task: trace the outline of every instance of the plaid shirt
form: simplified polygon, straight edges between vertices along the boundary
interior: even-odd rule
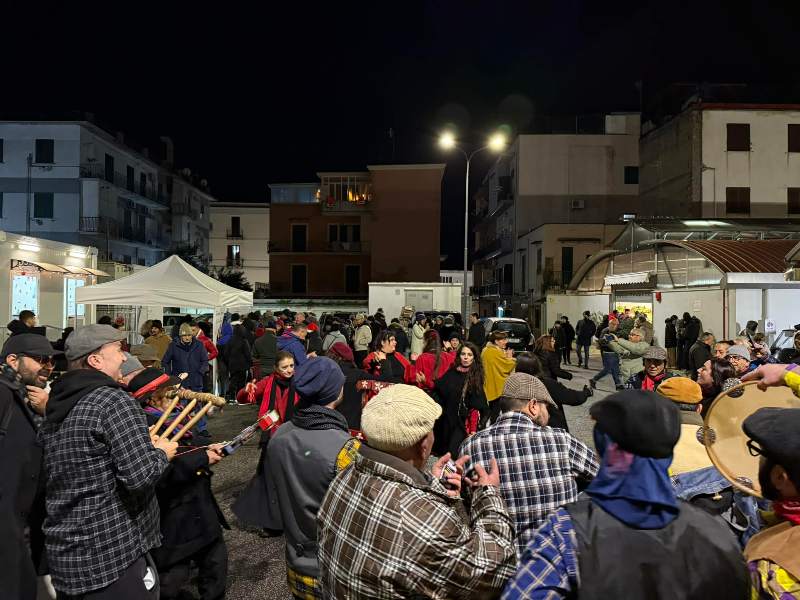
[[[537,600],[559,600],[573,596],[571,591],[579,589],[579,565],[576,551],[577,537],[569,514],[564,508],[559,508],[545,520],[544,524],[534,533],[532,542],[527,546],[521,557],[519,569],[516,574],[508,583],[503,591],[502,600],[530,599]]]
[[[355,598],[385,599],[402,597],[451,598],[495,598],[513,572],[516,562],[512,526],[500,496],[493,487],[480,488],[475,494],[470,512],[470,524],[465,523],[456,510],[459,499],[450,498],[438,480],[433,480],[397,458],[363,445],[353,466],[338,475],[330,486],[317,516],[320,572],[324,597],[345,600]]]
[[[40,431],[45,453],[47,518],[44,527],[48,560],[55,589],[66,594],[77,595],[102,588],[116,581],[120,574],[142,555],[160,544],[159,510],[155,494],[155,485],[169,464],[165,453],[152,445],[147,428],[145,414],[132,398],[119,388],[99,387],[90,392],[76,403],[62,423],[45,423]]]
[[[538,426],[527,416],[518,412],[506,412],[500,416],[494,425],[470,437],[462,444],[460,454],[471,456],[472,462],[487,467],[493,457],[497,460],[501,481],[500,490],[516,527],[518,556],[521,555],[536,529],[548,515],[559,507],[577,500],[578,494],[576,478],[592,479],[597,473],[599,466],[595,453],[584,444],[562,429]]]

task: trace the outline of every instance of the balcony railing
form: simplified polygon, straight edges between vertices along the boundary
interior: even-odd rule
[[[502,235],[482,246],[477,248],[473,256],[473,260],[479,260],[493,258],[513,251],[513,238],[509,235]]]
[[[243,229],[226,229],[226,238],[231,239],[244,239]]]
[[[227,267],[244,268],[244,260],[240,257],[232,258],[227,256],[225,266]]]
[[[372,202],[371,192],[369,195],[362,199],[351,201],[343,199],[337,199],[331,196],[322,199],[321,204],[323,213],[330,212],[365,212],[369,210]]]
[[[474,297],[485,297],[492,296],[511,295],[513,290],[512,283],[508,282],[504,283],[499,282],[495,282],[479,286],[475,286],[471,288],[471,292]]]
[[[84,178],[92,178],[101,179],[113,184],[121,190],[129,194],[165,204],[169,202],[163,202],[152,186],[147,186],[142,190],[138,180],[133,180],[133,185],[129,185],[130,182],[126,174],[114,171],[113,173],[107,172],[104,165],[97,163],[87,163],[80,166],[80,176]]]
[[[346,242],[310,241],[301,247],[293,246],[289,243],[269,242],[268,249],[269,253],[306,253],[310,252],[321,253],[364,253],[369,251],[370,247],[370,243],[366,241]]]
[[[168,238],[160,232],[149,231],[145,228],[143,229],[133,225],[127,226],[122,225],[118,220],[107,217],[81,217],[79,221],[79,231],[82,233],[95,234],[101,237],[106,237],[113,240],[121,240],[140,243],[141,244],[151,246],[167,247],[169,244]]]

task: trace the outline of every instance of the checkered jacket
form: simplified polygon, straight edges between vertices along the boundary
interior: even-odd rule
[[[501,482],[500,491],[515,525],[516,532],[517,554],[521,555],[538,526],[543,523],[547,516],[559,507],[577,500],[578,494],[576,478],[590,480],[596,475],[599,465],[595,453],[584,444],[562,429],[538,426],[527,416],[518,412],[508,412],[501,415],[495,424],[465,440],[459,454],[471,456],[472,462],[488,467],[492,458],[497,459]]]
[[[512,527],[501,498],[494,487],[481,488],[475,493],[470,510],[470,523],[465,523],[456,510],[460,499],[450,498],[441,484],[396,458],[363,445],[353,466],[340,473],[331,484],[317,516],[320,574],[324,597],[339,600],[358,598],[383,599],[407,597],[482,599],[496,597],[509,577],[514,573],[516,562]]]
[[[55,589],[71,596],[102,588],[116,581],[122,572],[147,551],[160,545],[159,512],[154,486],[169,464],[165,453],[153,446],[150,440],[144,412],[128,394],[118,388],[98,387],[80,399],[61,423],[45,423],[40,431],[45,453],[47,517],[44,526],[47,556]]]

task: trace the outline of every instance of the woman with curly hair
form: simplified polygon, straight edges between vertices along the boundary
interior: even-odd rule
[[[488,416],[489,407],[483,387],[484,379],[483,369],[478,348],[470,342],[464,342],[454,354],[458,357],[449,370],[434,383],[433,396],[442,408],[442,413],[434,428],[434,454],[441,456],[450,451],[452,457],[457,457],[459,447],[465,438],[475,433]]]
[[[723,386],[728,382],[728,387],[738,382],[735,369],[726,358],[721,359],[717,358],[711,358],[704,363],[697,371],[697,382],[700,386],[703,394],[701,415],[704,416],[713,401],[723,390]]]

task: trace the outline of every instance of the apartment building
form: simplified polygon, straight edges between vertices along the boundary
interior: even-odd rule
[[[638,155],[639,113],[614,113],[595,120],[592,126],[583,126],[572,133],[547,133],[519,135],[505,154],[492,165],[474,197],[476,207],[473,299],[481,316],[493,316],[501,306],[506,314],[530,319],[535,328],[543,329],[541,308],[547,289],[564,287],[586,258],[612,241],[623,228],[622,215],[638,210]]]
[[[366,299],[369,281],[417,281],[434,282],[439,280],[439,237],[442,178],[445,164],[376,165],[359,172],[319,172],[319,184],[270,184],[272,198],[270,213],[270,296],[275,297],[306,299]]]
[[[218,271],[228,268],[242,270],[258,297],[266,296],[269,286],[269,256],[268,252],[269,234],[270,205],[265,203],[212,202],[210,206],[210,266],[212,270]]]
[[[674,116],[656,121],[648,121],[643,124],[640,147],[641,161],[640,193],[642,201],[639,215],[658,217],[671,216],[685,218],[800,218],[800,105],[729,102],[707,102],[692,96]]]

